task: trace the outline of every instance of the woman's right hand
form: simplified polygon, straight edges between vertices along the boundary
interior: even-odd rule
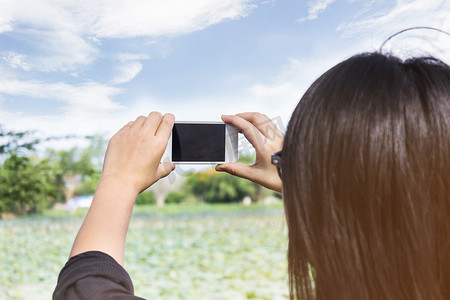
[[[174,123],[174,117],[171,113],[163,116],[158,112],[151,112],[148,117],[142,116],[138,117],[135,121],[130,122],[123,127],[111,138],[106,152],[102,175],[102,181],[111,180],[118,182],[122,186],[132,190],[137,194],[146,189],[161,178],[166,176],[176,167],[170,162],[159,163],[167,145]]]
[[[234,115],[223,115],[222,120],[226,123],[233,125],[240,131],[253,146],[256,151],[255,163],[251,166],[239,163],[230,163],[220,164],[216,166],[216,171],[223,171],[233,175],[247,179],[278,192],[282,192],[282,182],[276,167],[271,162],[271,154],[281,150],[283,145],[284,135],[266,115],[255,112],[248,112]]]

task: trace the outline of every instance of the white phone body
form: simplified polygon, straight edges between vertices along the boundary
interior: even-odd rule
[[[216,164],[232,162],[236,162],[238,158],[238,131],[236,127],[222,122],[210,122],[188,121],[176,121],[161,161],[165,162],[169,161],[175,164]],[[202,132],[203,128],[213,128],[221,132]],[[186,150],[186,155],[180,154],[180,150]],[[184,142],[179,141],[185,137]],[[174,133],[178,136],[174,138]],[[222,127],[224,127],[224,135],[223,131]],[[197,157],[199,155],[202,157]]]

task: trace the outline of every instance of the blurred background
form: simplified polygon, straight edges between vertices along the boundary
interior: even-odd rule
[[[219,121],[221,115],[250,111],[266,113],[283,132],[299,100],[310,84],[321,74],[339,62],[357,53],[377,50],[389,36],[409,27],[429,26],[450,32],[450,2],[445,0],[311,0],[307,1],[247,0],[146,1],[142,0],[87,1],[21,0],[14,1],[0,0],[0,283],[0,299],[50,299],[59,272],[67,259],[75,235],[90,204],[100,175],[104,153],[109,138],[127,122],[152,111],[172,112],[178,121]],[[287,242],[281,195],[242,179],[215,172],[211,166],[203,167],[185,165],[138,196],[127,242],[126,267],[134,282],[137,296],[158,299],[288,299],[286,253]],[[433,55],[450,63],[450,36],[435,31],[420,29],[406,32],[389,40],[382,49],[405,58],[420,55]],[[241,135],[239,139],[240,162],[250,164],[254,161],[254,150]]]

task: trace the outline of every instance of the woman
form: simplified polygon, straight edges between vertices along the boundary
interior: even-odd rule
[[[288,261],[291,299],[450,299],[450,66],[432,58],[420,58],[402,61],[395,57],[378,53],[368,53],[354,56],[332,68],[312,84],[299,103],[290,120],[284,141],[282,134],[269,134],[275,127],[266,116],[256,113],[246,113],[223,117],[224,122],[235,125],[256,148],[256,162],[251,166],[230,163],[216,166],[216,170],[223,171],[251,180],[276,191],[282,191],[289,233]],[[173,115],[152,113],[147,117],[140,117],[124,126],[109,142],[102,175],[91,207],[74,243],[70,260],[61,272],[54,295],[55,299],[68,299],[112,297],[134,299],[131,281],[126,273],[117,263],[123,265],[125,239],[132,209],[137,194],[174,169],[171,163],[159,163],[167,143],[174,120]]]

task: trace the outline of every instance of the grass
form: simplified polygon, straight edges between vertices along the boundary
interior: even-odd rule
[[[282,210],[283,206],[281,202],[277,203],[265,204],[242,205],[237,203],[223,204],[211,204],[205,203],[199,204],[193,203],[167,204],[161,207],[154,205],[135,205],[133,212],[133,216],[176,216],[185,215],[225,213],[240,212],[238,213],[249,212],[247,213]],[[48,219],[70,218],[74,217],[83,218],[86,214],[88,209],[78,209],[72,212],[59,208],[61,209],[52,209],[46,210],[42,213],[38,214],[33,214],[23,217],[18,217],[21,219]]]
[[[288,299],[286,254],[287,242],[286,231],[282,207],[278,204],[268,206],[264,205],[243,206],[238,204],[218,205],[168,205],[161,208],[154,206],[137,206],[134,211],[127,240],[125,267],[133,280],[136,295],[150,299]],[[74,214],[54,210],[28,218],[0,221],[0,298],[11,299],[49,299],[56,284],[58,274],[66,261],[72,244],[86,210],[78,211]]]

